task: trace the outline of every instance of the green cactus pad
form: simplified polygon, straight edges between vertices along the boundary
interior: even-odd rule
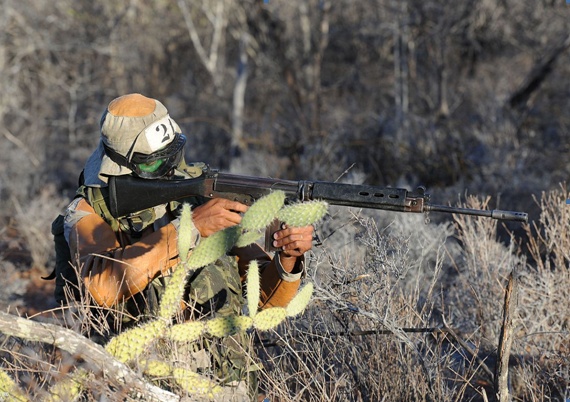
[[[177,313],[180,308],[180,303],[183,297],[185,284],[189,269],[187,264],[182,263],[177,265],[170,279],[160,302],[159,317],[166,319],[168,319]]]
[[[4,370],[0,370],[0,397],[5,397],[7,401],[20,401],[24,402],[28,401],[28,398],[24,396],[23,392],[19,388],[16,383]]]
[[[234,334],[238,332],[238,329],[236,325],[236,320],[237,316],[221,316],[208,320],[205,325],[206,332],[215,337],[219,338],[229,336]]]
[[[286,308],[287,314],[288,317],[292,317],[297,315],[301,313],[308,305],[312,295],[313,291],[313,284],[309,281],[303,288],[299,290],[297,294],[290,302]]]
[[[243,229],[248,231],[264,229],[266,227],[273,221],[278,211],[283,207],[285,199],[285,193],[280,190],[276,190],[267,195],[260,198],[252,205],[244,215],[240,224]]]
[[[150,343],[159,338],[163,335],[167,327],[166,322],[160,320],[156,320],[147,323],[141,326],[130,329],[113,338],[106,346],[106,350],[114,356],[120,361],[124,363],[131,361],[143,353]]]
[[[208,237],[202,238],[200,242],[190,255],[187,262],[188,266],[195,269],[208,265],[224,255],[236,242],[241,231],[237,225],[215,233]]]
[[[287,225],[295,227],[301,227],[313,224],[321,220],[327,212],[328,208],[328,203],[321,201],[310,201],[308,202],[300,202],[285,206],[277,214],[278,219],[286,223]]]
[[[256,314],[258,309],[260,298],[260,282],[259,267],[258,262],[254,260],[250,262],[247,273],[247,282],[246,286],[247,292],[247,303],[249,314],[249,316],[253,318]]]
[[[155,360],[148,361],[141,361],[138,366],[144,367],[144,371],[147,375],[155,377],[164,378],[172,375],[173,367],[169,363],[161,361]]]
[[[284,321],[287,316],[287,312],[285,308],[278,307],[274,307],[263,310],[257,314],[253,319],[253,326],[257,329],[263,331],[275,328]]]
[[[251,317],[245,316],[236,316],[234,322],[237,332],[245,332],[250,329],[253,325],[253,320]]]
[[[194,224],[192,219],[192,215],[191,208],[189,204],[183,204],[182,209],[178,234],[178,247],[180,258],[182,262],[186,262],[188,258],[188,254],[190,249],[194,244]]]
[[[80,368],[64,379],[58,381],[50,388],[48,396],[43,400],[46,402],[50,402],[73,401],[78,400],[84,387],[84,384],[88,376],[88,372],[84,368]]]
[[[209,380],[190,370],[182,368],[173,368],[173,374],[177,383],[191,395],[202,395],[207,396],[213,399],[218,394],[221,392],[222,388],[214,382]]]
[[[254,231],[244,231],[239,237],[236,243],[237,248],[238,247],[245,247],[255,242],[261,238],[265,232],[257,230],[252,230]]]
[[[200,336],[204,333],[205,328],[205,324],[201,321],[191,321],[184,323],[175,325],[170,328],[169,338],[175,341],[180,342],[192,342],[198,340]]]

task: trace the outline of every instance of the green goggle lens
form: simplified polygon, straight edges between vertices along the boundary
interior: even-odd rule
[[[156,172],[164,163],[166,159],[158,159],[151,162],[137,164],[138,168],[143,172],[150,173]]]

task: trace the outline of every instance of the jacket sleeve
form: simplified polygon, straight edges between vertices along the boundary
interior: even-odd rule
[[[122,301],[143,290],[154,279],[178,263],[177,232],[173,224],[169,223],[158,230],[143,237],[138,241],[130,245],[121,246],[113,230],[93,209],[85,199],[79,199],[76,203],[71,205],[68,209],[66,215],[65,231],[72,255],[77,257],[81,267],[81,276],[86,289],[99,305],[108,307]]]
[[[287,306],[299,289],[301,279],[304,274],[304,257],[298,257],[292,272],[286,272],[282,267],[279,254],[277,252],[273,259],[257,244],[253,244],[243,248],[235,248],[233,251],[238,258],[238,264],[242,281],[246,278],[249,262],[253,260],[257,260],[260,271],[261,294],[259,307],[262,309],[276,306],[283,307]]]

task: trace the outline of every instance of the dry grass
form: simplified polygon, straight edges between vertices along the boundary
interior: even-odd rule
[[[519,290],[509,380],[513,401],[564,400],[570,393],[570,344],[568,340],[570,281],[568,252],[570,239],[565,233],[570,217],[565,205],[567,190],[562,186],[536,200],[542,210],[541,219],[525,228],[530,242],[521,245],[514,236],[508,245],[497,240],[497,222],[483,218],[455,216],[454,223],[424,223],[424,217],[380,212],[331,210],[331,217],[320,226],[323,245],[312,253],[309,263],[309,279],[317,285],[314,299],[303,315],[282,325],[276,331],[252,334],[257,357],[264,365],[260,375],[260,389],[273,401],[463,401],[496,400],[493,388],[498,341],[502,320],[503,296],[508,276],[513,271],[518,278]],[[1,346],[3,367],[35,398],[44,396],[48,385],[58,380],[83,363],[51,347],[34,345],[19,339],[3,338]],[[103,335],[114,330],[106,326],[105,312],[78,306],[48,319],[86,333],[86,325],[98,327]],[[93,392],[86,400],[130,400],[120,387],[101,376],[94,367],[88,367],[94,374],[87,379],[87,388]],[[189,349],[158,343],[148,352],[187,365],[192,361]],[[469,197],[465,205],[472,208],[486,208],[488,201]],[[166,377],[158,383],[172,391],[181,392]]]

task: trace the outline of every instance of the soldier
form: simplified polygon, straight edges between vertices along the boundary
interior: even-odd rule
[[[80,284],[99,306],[126,311],[125,317],[141,318],[153,315],[170,274],[179,261],[177,246],[178,218],[178,203],[165,204],[117,219],[110,215],[106,201],[108,177],[122,175],[134,175],[147,180],[197,177],[201,171],[200,164],[186,164],[184,160],[184,148],[186,137],[160,101],[137,94],[129,94],[113,100],[103,113],[100,124],[100,143],[85,165],[78,195],[66,210],[63,229],[72,256],[77,256],[80,268]],[[239,314],[242,306],[242,286],[249,261],[258,260],[261,279],[261,293],[260,308],[287,305],[298,289],[304,272],[304,253],[312,248],[313,226],[299,228],[285,227],[274,235],[274,245],[282,249],[272,257],[256,244],[242,248],[234,248],[226,257],[196,271],[187,284],[185,318],[198,319],[210,314]],[[249,208],[238,202],[222,199],[205,199],[194,197],[185,201],[192,205],[195,243],[216,232],[240,223],[242,214]],[[238,355],[237,360],[219,364],[220,375],[229,381],[243,381],[249,368]],[[219,354],[228,356],[239,354],[229,346]]]

